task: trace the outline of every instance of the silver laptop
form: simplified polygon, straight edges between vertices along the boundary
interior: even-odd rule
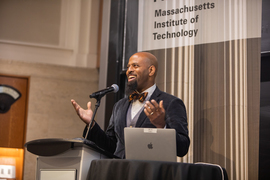
[[[124,130],[125,143],[125,147],[126,159],[139,160],[146,160],[165,161],[177,162],[176,145],[176,134],[174,129],[168,129],[146,128],[132,128],[126,127]]]

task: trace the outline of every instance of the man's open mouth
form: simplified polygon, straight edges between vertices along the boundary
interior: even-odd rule
[[[131,81],[137,78],[136,77],[135,75],[129,75],[128,77],[128,81]]]

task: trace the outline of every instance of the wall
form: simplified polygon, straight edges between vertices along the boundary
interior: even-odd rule
[[[100,0],[57,0],[53,1],[41,0],[37,1],[33,0],[20,1],[12,0],[1,0],[0,5],[0,74],[25,76],[30,78],[28,111],[26,135],[26,142],[36,139],[45,138],[72,138],[81,136],[84,125],[77,116],[71,104],[70,99],[73,98],[78,101],[80,105],[85,107],[91,93],[98,89],[98,81],[99,77],[97,68],[99,45],[99,22]],[[24,179],[30,180],[35,179],[36,156],[25,151],[24,174]]]
[[[37,1],[33,0],[20,1],[12,0],[1,0],[0,3],[0,58],[4,59],[8,59],[26,62],[38,62],[48,64],[61,65],[77,67],[87,67],[94,68],[97,66],[99,29],[99,22],[100,0],[57,0],[53,1],[41,0]]]
[[[78,68],[34,63],[30,63],[7,60],[0,60],[0,73],[4,74],[30,77],[29,96],[28,112],[26,132],[26,142],[36,139],[49,138],[70,138],[81,137],[84,126],[84,124],[77,116],[70,101],[73,97],[82,107],[86,107],[86,103],[88,102],[90,94],[98,89],[98,70],[94,68]],[[36,156],[30,153],[25,150],[24,179],[31,180],[35,180]],[[91,100],[93,104],[96,102]]]

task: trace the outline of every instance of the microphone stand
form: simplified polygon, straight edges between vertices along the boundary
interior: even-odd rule
[[[119,89],[118,85],[114,84],[112,86],[94,93],[89,96],[90,98],[94,98],[98,101],[96,103],[94,112],[90,123],[89,122],[89,126],[87,132],[85,136],[86,138],[84,139],[87,139],[87,137],[89,133],[91,130],[92,124],[93,126],[95,116],[98,108],[100,105],[100,101],[103,96],[108,93],[112,92],[116,93]]]
[[[87,139],[87,137],[90,131],[93,124],[94,120],[97,110],[100,105],[101,97],[102,99],[103,95],[98,95],[100,96],[94,97],[97,101],[96,103],[94,112],[92,116],[91,123],[90,121],[89,126],[87,132],[85,136],[85,139]],[[91,96],[90,97],[91,99]]]

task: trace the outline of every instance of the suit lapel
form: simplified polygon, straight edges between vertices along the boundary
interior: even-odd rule
[[[143,109],[137,121],[136,126],[137,127],[141,127],[143,123],[144,123],[147,118],[146,113],[145,115],[144,111]],[[160,99],[159,101],[159,96],[161,92],[158,88],[157,86],[156,88],[149,100],[149,101],[153,99],[157,101],[159,104]]]
[[[122,122],[120,124],[125,126],[123,127],[126,127],[126,123],[127,119],[126,121],[127,115],[127,113],[130,103],[128,99],[126,99],[125,103],[124,101],[123,109],[120,111],[122,111],[120,119]]]

